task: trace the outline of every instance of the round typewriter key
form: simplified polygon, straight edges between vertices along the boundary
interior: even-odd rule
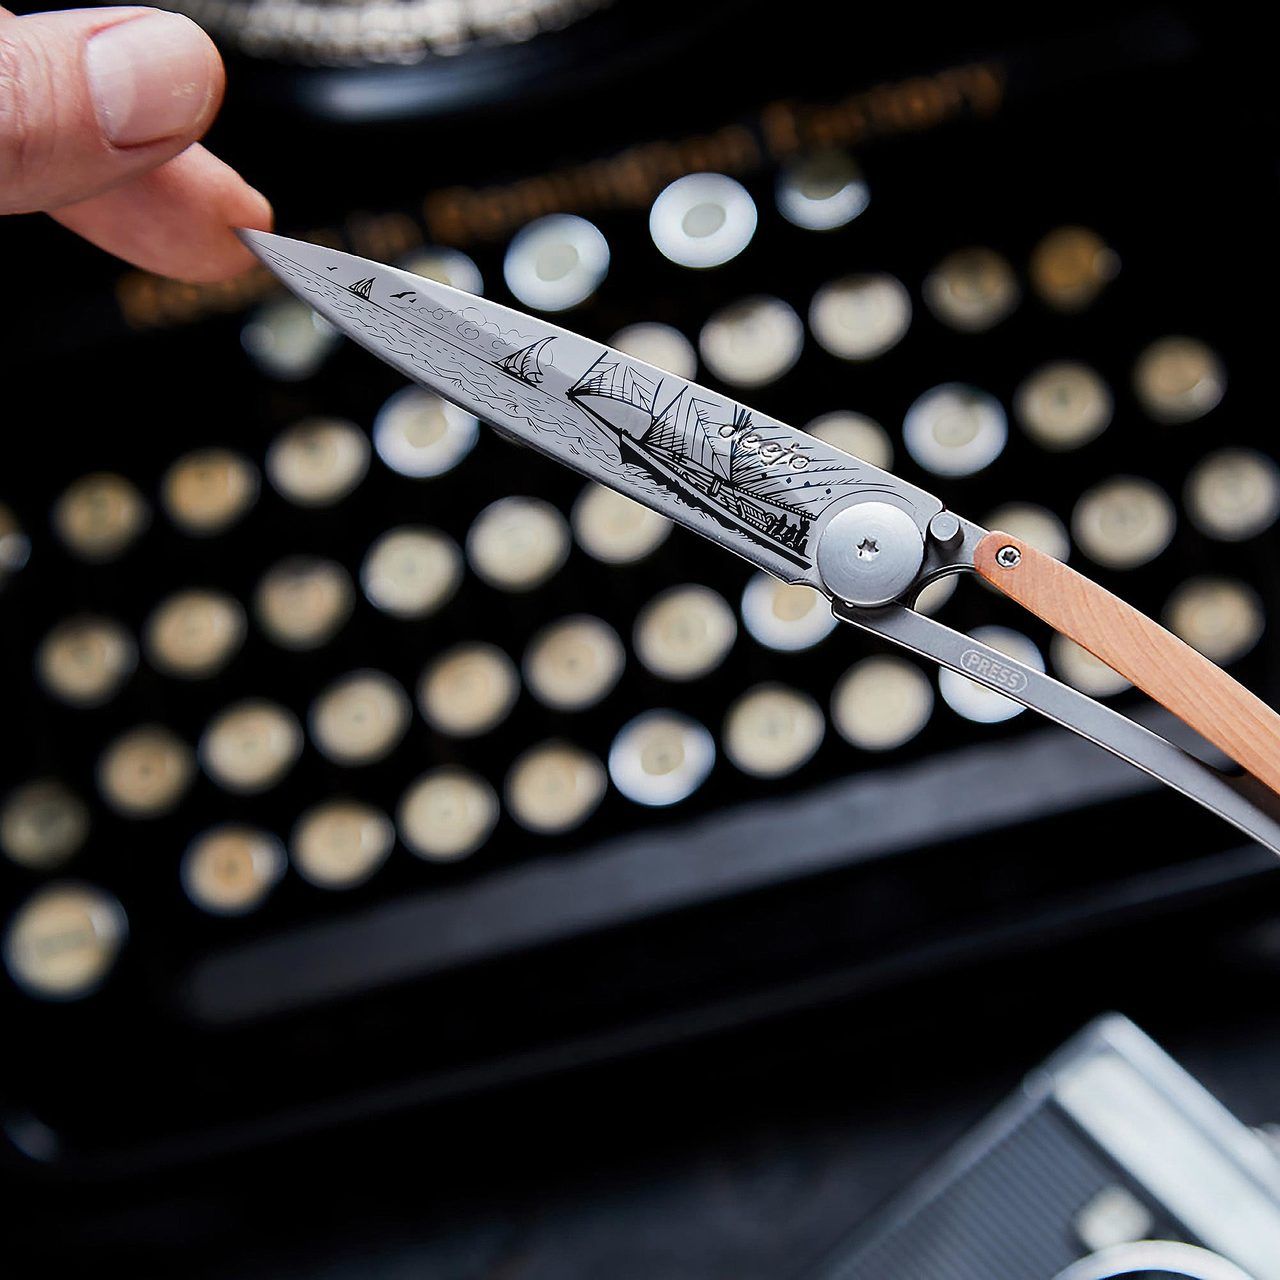
[[[137,652],[133,639],[119,623],[104,617],[81,616],[58,623],[42,640],[36,652],[36,670],[44,686],[58,699],[72,706],[87,708],[102,705],[117,693],[136,668]]]
[[[887,432],[875,421],[861,414],[845,411],[835,411],[814,419],[804,428],[807,433],[871,465],[884,469],[892,468],[893,448]]]
[[[578,543],[586,553],[602,563],[614,565],[634,563],[649,555],[666,540],[672,529],[671,520],[625,496],[594,481],[583,489],[572,510],[572,525]]]
[[[243,794],[252,794],[267,790],[282,778],[294,764],[302,748],[302,733],[292,712],[264,699],[247,699],[230,706],[213,718],[202,735],[199,746],[200,758],[206,771],[212,779],[227,790]]]
[[[1226,578],[1205,576],[1185,581],[1171,595],[1165,609],[1165,624],[1183,640],[1219,665],[1227,665],[1242,657],[1255,647],[1265,629],[1265,616],[1261,600],[1254,589],[1243,582]]]
[[[1218,405],[1225,392],[1226,374],[1221,360],[1207,345],[1197,339],[1181,336],[1170,336],[1152,343],[1139,356],[1134,369],[1134,388],[1148,415],[1158,422],[1168,424],[1186,423],[1202,417]]]
[[[165,474],[161,483],[161,499],[170,519],[187,533],[202,536],[218,534],[240,519],[255,502],[259,489],[259,473],[250,461],[237,453],[221,448],[209,448],[190,453],[177,460]]]
[[[608,761],[609,775],[619,792],[634,802],[652,807],[670,806],[684,800],[700,787],[710,773],[715,761],[715,745],[711,734],[700,724],[686,716],[671,710],[654,710],[640,714],[623,726],[611,745]]]
[[[451,861],[470,855],[486,841],[497,820],[500,811],[497,798],[489,784],[473,773],[456,767],[443,767],[423,775],[404,793],[398,808],[397,823],[403,843],[418,856],[432,861]]]
[[[945,476],[967,476],[982,471],[999,457],[1007,441],[1007,420],[1000,402],[988,393],[964,384],[946,383],[924,393],[909,408],[903,423],[903,439],[908,452],[918,465],[935,474]]]
[[[295,868],[311,884],[328,889],[347,889],[366,882],[386,860],[394,845],[395,831],[390,819],[377,808],[353,800],[336,800],[320,804],[302,815],[294,827],[290,839],[290,851]]]
[[[610,341],[610,345],[639,360],[680,377],[691,379],[696,372],[697,358],[693,347],[684,335],[671,326],[657,323],[638,323],[620,330]]]
[[[912,663],[896,657],[877,656],[861,660],[849,669],[836,684],[831,699],[831,718],[838,732],[853,746],[870,751],[886,751],[898,748],[917,736],[929,720],[934,704],[933,688],[924,673]]]
[[[244,611],[237,601],[223,593],[205,590],[187,590],[172,595],[155,609],[147,621],[143,640],[152,666],[168,674],[190,679],[209,677],[223,668],[243,643],[246,627]]]
[[[716,669],[724,659],[736,639],[737,625],[733,612],[720,595],[709,588],[698,584],[689,584],[664,590],[642,609],[636,620],[633,637],[633,646],[642,664],[654,674],[669,680],[686,681],[697,679]]]
[[[438,530],[406,527],[386,532],[371,545],[361,568],[361,584],[370,602],[383,611],[404,618],[428,617],[451,599],[461,582],[463,570],[462,557],[455,543]]]
[[[807,230],[831,230],[848,224],[866,210],[870,201],[869,188],[860,168],[848,155],[839,151],[831,150],[811,154],[788,164],[780,174],[776,189],[776,199],[779,210],[790,223]]]
[[[1134,568],[1152,561],[1167,547],[1173,536],[1176,518],[1173,505],[1165,493],[1149,480],[1121,476],[1104,482],[1087,491],[1079,500],[1072,515],[1072,531],[1076,542],[1095,563],[1114,569]]]
[[[1191,472],[1186,486],[1185,501],[1191,519],[1201,531],[1213,538],[1231,542],[1247,540],[1260,534],[1272,525],[1280,514],[1280,469],[1272,459],[1254,450],[1241,448],[1226,448],[1206,456]]]
[[[910,325],[912,312],[909,294],[901,282],[891,275],[881,273],[849,276],[825,285],[815,293],[809,312],[809,326],[820,345],[832,354],[846,360],[865,361],[883,354],[897,344],[905,335]]]
[[[597,704],[614,688],[626,664],[623,645],[613,628],[598,618],[588,615],[575,615],[551,624],[535,635],[525,653],[523,665],[525,679],[532,694],[546,706],[562,711],[578,711]]]
[[[728,176],[714,173],[694,173],[676,180],[662,191],[652,205],[649,222],[651,236],[659,251],[671,261],[689,268],[708,268],[720,265],[739,255],[751,241],[757,225],[757,212],[755,203],[742,185]]]
[[[150,520],[150,511],[145,501],[134,485],[122,476],[105,472],[86,476],[72,483],[55,503],[52,516],[55,529],[71,551],[85,560],[103,562],[115,559],[142,533]]]
[[[411,710],[408,698],[398,683],[382,672],[366,670],[352,673],[336,681],[317,697],[310,710],[310,732],[316,747],[335,764],[352,766],[368,764],[384,758],[402,738],[409,724]]]
[[[313,557],[297,556],[281,560],[262,577],[255,593],[254,609],[261,625],[275,643],[292,650],[309,650],[323,645],[335,634],[350,614],[355,592],[346,571],[334,562]]]
[[[268,448],[265,467],[273,485],[282,496],[303,507],[323,507],[335,503],[351,492],[365,476],[369,463],[369,444],[363,433],[352,423],[339,418],[310,418],[297,423],[279,435]]]
[[[1030,262],[1030,274],[1034,288],[1043,301],[1061,312],[1078,312],[1090,306],[1119,272],[1120,258],[1094,231],[1079,226],[1067,226],[1055,230],[1046,235],[1033,250]]]
[[[243,348],[261,372],[276,380],[292,382],[305,380],[317,372],[338,341],[337,331],[310,306],[292,297],[270,300],[258,308],[240,331]]]
[[[88,995],[102,983],[127,938],[127,919],[118,901],[106,892],[85,884],[65,882],[42,888],[25,901],[9,922],[4,941],[4,962],[14,981],[31,995],[49,1000],[71,1000]]]
[[[1025,709],[1021,704],[952,670],[945,669],[939,672],[939,690],[945,702],[959,715],[977,723],[993,724],[1012,719]],[[1043,659],[1035,644],[1023,634],[1001,626],[983,626],[969,632],[972,638],[1025,665],[1041,672],[1045,670]]]
[[[1028,503],[1009,503],[989,513],[984,523],[986,528],[1006,532],[1026,542],[1036,549],[1064,563],[1070,556],[1070,539],[1065,527],[1055,514],[1043,507]]]
[[[1058,675],[1068,684],[1091,697],[1099,698],[1113,696],[1131,687],[1130,682],[1080,645],[1064,636],[1056,634],[1050,640],[1050,657]]]
[[[1096,438],[1111,422],[1114,404],[1111,392],[1101,377],[1089,366],[1073,361],[1059,361],[1044,365],[1033,373],[1018,387],[1014,397],[1014,411],[1024,430],[1037,443],[1047,449],[1059,451],[1077,448]]]
[[[779,298],[755,296],[730,305],[715,313],[703,326],[699,341],[702,359],[712,374],[726,384],[745,387],[758,387],[778,379],[791,368],[799,357],[804,341],[803,325],[793,309]]]
[[[579,827],[597,808],[606,790],[606,771],[594,756],[571,744],[553,741],[538,745],[525,752],[513,763],[505,781],[505,795],[508,810],[516,821],[528,830],[541,834],[563,834]]]
[[[931,616],[940,611],[955,593],[959,584],[959,574],[951,574],[937,579],[926,586],[917,594],[913,607],[918,612]]]
[[[97,771],[99,788],[110,807],[127,816],[141,818],[158,816],[172,809],[188,787],[195,769],[190,747],[163,726],[147,725],[126,732],[111,743],[100,758]]]
[[[419,706],[426,721],[439,732],[461,737],[473,737],[489,731],[505,720],[515,703],[519,692],[519,678],[512,660],[500,649],[488,643],[466,643],[455,647],[440,656],[424,670],[418,689]]]
[[[5,574],[16,572],[25,566],[30,556],[30,541],[22,529],[16,516],[6,504],[0,502],[0,582]]]
[[[1013,268],[1004,256],[989,248],[973,247],[954,252],[942,260],[926,278],[922,294],[930,309],[939,320],[959,331],[976,333],[988,330],[1008,316],[1017,307],[1021,293]]]
[[[32,870],[45,871],[61,866],[82,846],[89,832],[90,819],[87,807],[65,784],[55,779],[40,779],[23,785],[11,792],[0,809],[0,847],[11,861]]]
[[[530,591],[541,585],[561,568],[568,554],[570,541],[567,522],[557,509],[541,499],[515,496],[496,500],[479,513],[468,532],[466,542],[467,557],[476,575],[493,587],[512,592]]]
[[[197,837],[187,848],[180,867],[180,878],[186,895],[195,905],[212,914],[232,916],[247,914],[259,906],[284,874],[286,862],[279,840],[265,831],[241,825],[224,825],[212,829]]]
[[[483,279],[478,267],[468,255],[456,250],[440,248],[417,249],[400,259],[398,265],[407,272],[476,295],[483,294]]]
[[[756,641],[768,648],[783,652],[798,652],[812,647],[825,638],[835,627],[836,621],[829,602],[821,593],[807,586],[784,584],[763,572],[752,576],[743,592],[741,610],[745,626]]]
[[[415,478],[437,477],[450,471],[474,448],[479,436],[478,418],[438,396],[415,387],[409,387],[396,392],[383,405],[374,421],[373,438],[375,449],[384,463],[399,474]]]
[[[759,685],[740,696],[729,708],[723,728],[723,742],[726,756],[742,772],[758,778],[778,778],[793,773],[810,760],[821,744],[826,730],[822,709],[806,694],[780,684],[767,683]]]
[[[511,293],[526,306],[543,311],[559,311],[579,305],[594,293],[606,276],[610,260],[609,246],[601,232],[591,223],[575,214],[551,214],[530,223],[513,238],[504,259],[504,276]]]

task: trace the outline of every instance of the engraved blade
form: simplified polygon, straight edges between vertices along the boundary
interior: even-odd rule
[[[241,231],[242,239],[283,283],[346,335],[418,383],[514,438],[724,546],[786,582],[802,582],[825,591],[815,565],[816,546],[827,521],[851,502],[873,496],[906,509],[923,532],[943,504],[930,494],[834,447],[714,392],[549,323],[399,269],[324,247],[261,232]]]

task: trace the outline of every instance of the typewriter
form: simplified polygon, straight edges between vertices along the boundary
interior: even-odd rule
[[[1280,896],[1274,860],[1140,774],[987,691],[853,635],[808,589],[783,587],[406,386],[255,272],[223,286],[186,286],[129,270],[35,218],[7,225],[7,464],[0,478],[0,892],[3,896],[3,1133],[6,1183],[41,1222],[54,1188],[186,1177],[211,1158],[243,1160],[369,1122],[480,1104],[535,1081],[577,1079],[584,1096],[612,1069],[837,1007],[876,1053],[920,1054],[950,1025],[1017,1070],[1098,1011],[1119,1005],[1160,1029],[1186,1015],[1256,1010],[1274,996],[1267,922]],[[800,4],[563,0],[524,5],[268,5],[176,0],[223,43],[232,89],[211,143],[274,200],[280,230],[390,262],[541,315],[717,387],[941,494],[958,509],[1079,565],[1277,704],[1280,480],[1272,423],[1273,115],[1248,42],[1204,6],[914,24]],[[1152,711],[1110,671],[976,585],[932,589],[928,610],[1140,719]]]

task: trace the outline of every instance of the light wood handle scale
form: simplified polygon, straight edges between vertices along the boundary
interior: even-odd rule
[[[998,531],[987,534],[976,547],[975,564],[979,576],[1071,640],[1075,641],[1181,719],[1274,792],[1280,795],[1280,716],[1204,656],[1124,601],[1065,565],[1008,534]],[[1004,548],[1014,548],[1018,554],[1000,554]]]

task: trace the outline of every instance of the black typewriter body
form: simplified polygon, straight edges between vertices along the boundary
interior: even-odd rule
[[[53,225],[29,218],[7,225],[6,466],[0,496],[30,549],[0,574],[1,796],[57,778],[83,805],[87,833],[54,867],[0,858],[4,919],[53,884],[91,885],[119,904],[128,925],[111,968],[82,999],[46,999],[3,977],[3,1173],[15,1240],[59,1267],[126,1246],[144,1273],[322,1275],[319,1260],[364,1249],[361,1223],[421,1245],[425,1275],[496,1275],[507,1257],[538,1257],[537,1206],[587,1186],[627,1187],[700,1152],[687,1203],[775,1224],[769,1241],[726,1227],[719,1246],[645,1255],[613,1274],[761,1276],[799,1272],[960,1126],[968,1099],[990,1099],[1088,1017],[1119,1007],[1173,1045],[1230,1044],[1234,1063],[1264,1061],[1275,1040],[1277,867],[1229,828],[1032,713],[984,724],[956,711],[926,668],[932,710],[905,740],[878,750],[849,741],[833,718],[832,695],[851,666],[887,651],[844,626],[793,652],[761,643],[741,613],[752,570],[678,528],[631,563],[605,563],[585,549],[573,519],[584,481],[482,427],[469,451],[440,475],[402,474],[370,444],[364,469],[339,497],[308,504],[281,490],[267,452],[298,421],[341,418],[368,438],[400,379],[350,343],[325,346],[302,374],[264,366],[245,330],[278,298],[261,272],[227,287],[184,287],[115,266]],[[609,268],[587,298],[555,318],[601,341],[639,322],[671,326],[691,344],[725,307],[762,294],[787,304],[805,332],[791,365],[756,385],[726,383],[700,359],[697,376],[796,426],[844,410],[882,425],[898,472],[976,520],[1014,501],[1055,516],[1074,562],[1155,617],[1191,582],[1229,581],[1257,616],[1229,669],[1273,706],[1280,701],[1278,525],[1227,538],[1192,508],[1191,479],[1210,454],[1240,449],[1274,463],[1275,107],[1250,38],[1200,6],[911,25],[822,5],[618,3],[555,32],[407,66],[303,66],[231,52],[229,102],[210,142],[273,199],[279,230],[387,261],[441,250],[467,255],[492,299],[526,307],[503,276],[511,240],[537,219],[572,213],[604,236]],[[597,804],[572,830],[539,835],[512,813],[511,767],[538,743],[571,742],[605,771],[622,726],[658,707],[702,725],[717,748],[705,780],[669,806],[638,804],[609,779]],[[650,206],[677,178],[728,174],[749,194],[759,221],[740,254],[703,271],[664,258],[649,235]],[[932,472],[904,443],[902,421],[921,394],[956,384],[994,396],[1008,423],[999,457],[968,475]],[[468,533],[486,507],[513,494],[544,500],[564,519],[563,562],[535,586],[514,592],[477,574]],[[528,647],[550,623],[585,613],[613,628],[625,653],[614,685],[583,710],[550,707],[528,687]],[[636,629],[650,601],[679,583],[709,588],[730,607],[737,631],[709,670],[669,679],[637,656]],[[309,883],[292,862],[298,817],[336,798],[369,806],[397,828],[387,856],[350,888]],[[193,901],[182,861],[198,836],[229,823],[269,834],[284,854],[277,880],[251,910],[217,915]],[[483,642],[506,655],[518,681],[508,709],[486,730],[458,735],[429,722],[419,706],[424,670],[457,646]],[[315,699],[344,675],[371,669],[391,677],[410,709],[395,743],[370,763],[342,763],[316,744]],[[406,525],[441,532],[462,566],[448,601],[416,618],[378,608],[361,573],[378,538]],[[798,690],[821,712],[821,742],[778,777],[738,766],[724,747],[726,715],[761,684]],[[482,780],[497,804],[491,829],[465,857],[424,857],[405,842],[401,805],[417,778],[443,768]],[[906,286],[910,323],[883,353],[842,359],[814,334],[813,297],[834,281],[881,272]],[[1119,476],[1155,487],[1174,517],[1163,547],[1130,568],[1092,558],[1079,538],[1081,497]],[[61,623],[87,615],[114,620],[133,647],[127,671],[97,706],[68,705],[39,670],[41,645]],[[323,643],[284,646],[262,621],[263,575],[296,557],[323,558],[346,578],[350,606]],[[244,631],[212,675],[167,673],[146,636],[158,604],[197,588],[238,604]],[[208,768],[209,725],[246,699],[285,709],[299,733],[293,757],[267,785],[229,789]],[[1106,428],[1073,447],[1049,447],[1019,418],[1019,390],[1043,365],[1070,360],[1096,371],[1113,403]],[[160,812],[132,815],[104,794],[104,753],[136,727],[158,725],[189,750],[189,778]],[[217,533],[185,532],[166,505],[166,476],[184,454],[217,447],[250,462],[254,497]],[[126,478],[145,512],[121,551],[85,559],[52,513],[74,480],[102,472]],[[1154,342],[1185,335],[1211,351],[1224,390],[1189,421],[1161,421],[1134,370]],[[809,230],[779,212],[779,186],[806,156],[835,152],[854,161],[870,199],[841,226]],[[978,246],[1012,267],[1015,302],[989,326],[957,328],[926,295],[948,255]],[[1086,301],[1063,302],[1044,244],[1063,228],[1088,228],[1113,262]],[[954,627],[1013,627],[1056,669],[1047,631],[981,586],[964,582],[937,615]],[[1259,1114],[1278,1100],[1275,1083],[1235,1065]],[[770,1182],[790,1138],[805,1150],[773,1199]],[[533,1274],[597,1274],[578,1223],[579,1263]],[[842,1164],[824,1131],[868,1148]],[[645,1201],[655,1223],[680,1211],[656,1194]],[[1142,717],[1150,708],[1122,691],[1108,700]]]

